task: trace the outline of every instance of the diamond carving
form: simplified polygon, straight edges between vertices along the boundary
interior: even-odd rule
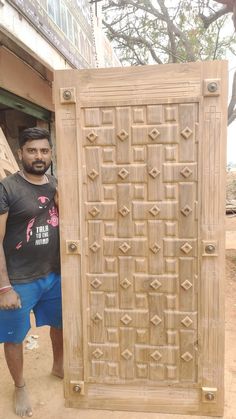
[[[160,171],[156,168],[155,167],[153,168],[149,171],[149,175],[153,177],[154,178],[156,178],[160,173]]]
[[[128,137],[128,133],[123,129],[117,134],[118,138],[122,141],[125,141]]]
[[[193,357],[189,352],[185,352],[181,357],[185,362],[188,362],[192,360],[193,358]]]
[[[94,318],[92,318],[95,323],[97,323],[101,321],[102,321],[103,318],[100,313],[97,312],[93,317]]]
[[[186,166],[186,167],[181,170],[180,173],[186,178],[187,178],[193,173],[191,169]]]
[[[150,321],[156,326],[163,321],[161,319],[158,315],[156,315],[152,317]]]
[[[125,205],[121,207],[119,211],[120,214],[124,217],[131,211],[129,210]]]
[[[128,243],[124,242],[125,243],[121,243],[123,244],[119,246],[119,248],[123,253],[127,253],[127,252],[131,247]]]
[[[182,214],[186,216],[187,217],[192,211],[191,207],[187,205],[185,207],[181,209]]]
[[[131,282],[126,278],[124,278],[120,283],[120,284],[122,287],[122,288],[126,289],[130,287],[131,286]]]
[[[99,250],[101,246],[95,241],[89,248],[95,253]]]
[[[93,287],[93,288],[97,289],[101,286],[102,282],[97,278],[95,278],[91,283],[91,284]]]
[[[156,243],[154,243],[150,248],[153,253],[156,254],[160,251],[161,247]]]
[[[94,169],[92,169],[88,175],[91,180],[95,180],[98,175],[98,172]]]
[[[132,322],[132,318],[127,314],[125,314],[122,318],[121,316],[121,320],[123,324],[127,325]]]
[[[121,353],[121,355],[124,359],[128,360],[134,355],[127,349],[125,350]]]
[[[184,326],[188,328],[193,322],[189,316],[186,316],[181,322]]]
[[[155,128],[150,132],[149,132],[148,136],[149,134],[149,136],[152,140],[156,140],[160,134],[160,132]]]
[[[89,133],[86,138],[92,143],[94,143],[98,137],[94,131],[93,131]]]
[[[151,356],[155,361],[157,361],[161,359],[162,357],[162,355],[157,351],[156,351],[152,353]]]
[[[156,290],[160,287],[161,287],[162,284],[156,279],[154,280],[150,283],[150,285],[151,287]]]
[[[192,135],[193,131],[187,126],[184,130],[181,131],[181,135],[186,139],[187,139]]]
[[[98,347],[92,354],[96,359],[98,359],[102,357],[103,353]]]
[[[182,247],[181,245],[181,250],[186,254],[187,254],[192,250],[192,246],[190,244],[186,242]]]
[[[100,210],[96,207],[95,206],[88,212],[94,217],[100,213]]]
[[[129,172],[124,168],[123,168],[119,171],[118,175],[123,179],[125,179],[129,174]]]
[[[160,212],[160,210],[155,204],[149,211],[153,216],[157,216]]]
[[[192,283],[188,280],[186,280],[181,284],[182,288],[185,288],[183,289],[188,290],[192,287]]]

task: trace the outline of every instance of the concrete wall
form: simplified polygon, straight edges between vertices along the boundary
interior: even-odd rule
[[[1,0],[0,11],[0,30],[14,41],[21,47],[31,54],[34,58],[38,60],[47,67],[52,70],[72,68],[66,61],[65,58],[61,55],[32,27],[24,17],[20,14],[8,3],[4,0]]]

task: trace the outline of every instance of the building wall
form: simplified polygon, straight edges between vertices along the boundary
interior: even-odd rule
[[[88,0],[0,0],[0,88],[12,93],[46,109],[52,112],[51,121],[45,122],[28,116],[13,110],[6,111],[0,106],[0,123],[5,123],[5,130],[8,141],[16,157],[18,131],[23,127],[45,124],[49,126],[54,138],[54,110],[52,89],[53,75],[54,71],[63,69],[117,66],[119,62],[102,30],[101,9],[102,1],[91,7]],[[90,10],[94,10],[94,16],[91,16]]]
[[[3,2],[4,6],[0,6],[0,30],[24,49],[33,57],[38,60],[47,67],[52,70],[71,68],[71,67],[62,55],[57,52],[53,46],[48,43],[46,39],[41,36],[37,31],[17,10],[4,0]]]

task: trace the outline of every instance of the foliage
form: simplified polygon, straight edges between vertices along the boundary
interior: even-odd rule
[[[227,14],[220,17],[207,28],[204,27],[204,18],[211,16],[214,11],[223,8],[214,1],[190,0],[175,1],[157,0],[117,0],[119,1],[106,0],[104,7],[105,18],[104,23],[108,36],[113,43],[123,64],[132,65],[146,64],[152,62],[162,63],[194,61],[199,60],[220,59],[225,58],[227,47],[235,54],[236,50],[236,40],[233,33],[233,27],[230,22],[230,16]],[[231,34],[226,34],[226,26],[232,27]]]
[[[104,0],[104,19],[103,23],[107,33],[123,65],[140,65],[158,63],[158,64],[222,59],[226,58],[229,53],[236,55],[236,39],[232,22],[232,10],[225,5],[212,0]],[[236,96],[232,92],[233,103],[231,100],[231,115],[229,115],[229,123],[236,118],[236,111],[233,115],[236,100]]]

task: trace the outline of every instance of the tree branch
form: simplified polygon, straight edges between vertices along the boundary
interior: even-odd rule
[[[201,19],[203,23],[204,28],[206,29],[214,22],[219,18],[230,12],[230,11],[227,6],[226,6],[222,8],[208,16],[204,16],[206,15],[200,13],[199,16]]]
[[[233,121],[235,118],[235,114],[236,110],[234,110],[236,103],[236,71],[235,71],[233,79],[232,89],[232,93],[230,101],[228,107],[228,124],[229,124],[232,117],[233,117]]]
[[[112,25],[108,24],[107,22],[103,21],[104,26],[109,30],[110,34],[110,36],[112,36],[115,38],[124,39],[127,43],[127,45],[130,49],[130,46],[133,47],[133,45],[138,45],[142,44],[147,47],[154,60],[155,61],[159,64],[163,64],[162,60],[157,56],[153,47],[153,45],[144,38],[140,36],[136,37],[129,34],[127,35],[121,32],[119,33],[113,29]]]
[[[172,22],[171,22],[168,11],[163,0],[159,0],[159,4],[163,14],[166,18],[167,25],[167,29],[169,37],[171,48],[171,52],[172,62],[175,63],[177,62],[177,57],[176,59],[177,52],[177,48],[174,34],[172,28],[173,30],[171,23],[174,23]]]

